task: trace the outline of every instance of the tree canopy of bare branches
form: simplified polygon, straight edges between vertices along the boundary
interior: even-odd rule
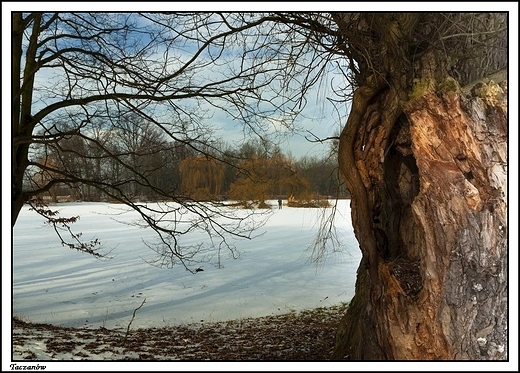
[[[12,93],[12,226],[16,223],[22,205],[40,195],[65,184],[87,199],[102,196],[108,200],[121,202],[140,212],[141,216],[160,235],[160,241],[169,248],[171,260],[192,256],[193,252],[178,250],[181,233],[173,228],[159,225],[160,217],[175,214],[169,207],[158,212],[135,201],[153,195],[156,200],[171,201],[197,213],[203,219],[212,219],[205,213],[208,207],[184,194],[179,179],[173,173],[170,182],[158,181],[157,172],[181,161],[175,155],[180,151],[226,163],[226,157],[213,141],[212,115],[217,110],[244,126],[244,133],[264,138],[271,129],[272,119],[289,128],[305,106],[307,91],[320,80],[332,55],[321,44],[310,42],[317,37],[317,24],[328,35],[333,24],[330,19],[319,15],[216,13],[14,13],[12,17]],[[228,233],[247,237],[246,232],[229,228]]]

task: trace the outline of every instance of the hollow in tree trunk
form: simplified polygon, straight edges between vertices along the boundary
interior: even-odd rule
[[[358,271],[355,296],[337,331],[334,359],[372,360],[435,359],[507,359],[507,134],[507,77],[504,70],[461,88],[439,63],[443,57],[433,52],[423,54],[421,65],[411,73],[399,68],[399,62],[388,52],[379,72],[362,76],[353,98],[351,113],[340,138],[339,160],[351,197],[352,222],[363,256]],[[340,25],[347,27],[348,16],[338,16]],[[385,19],[378,24],[383,27]]]

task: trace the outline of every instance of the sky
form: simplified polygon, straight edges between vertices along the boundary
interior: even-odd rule
[[[307,131],[311,132],[319,138],[324,138],[336,135],[345,124],[350,106],[346,103],[339,116],[326,98],[334,96],[326,83],[320,89],[312,93],[302,117],[296,124],[301,130],[293,134],[283,131],[273,136],[272,140],[279,143],[283,151],[298,158],[308,155],[324,155],[330,146],[328,142],[323,143],[309,142],[305,137],[313,137]],[[230,143],[236,143],[241,141],[249,135],[244,135],[243,127],[227,118],[223,113],[215,112],[213,117],[212,124],[218,136]],[[372,6],[367,9],[367,3],[352,3],[344,4],[321,2],[311,2],[302,4],[302,10],[330,9],[334,10],[373,10]],[[402,10],[439,10],[439,6],[434,3],[400,3],[377,3],[376,9],[397,11]],[[70,3],[64,7],[63,3],[48,3],[44,10],[52,10],[56,9],[69,11],[94,9],[101,3]],[[13,9],[19,9],[19,2],[3,3],[4,11],[2,15],[4,19],[3,46],[11,46],[8,38],[10,34],[8,29],[10,22],[8,10]],[[292,10],[289,3],[266,3],[258,2],[245,6],[253,9],[268,10]],[[206,3],[204,10],[212,10],[215,6],[217,11],[224,9],[237,10],[237,3]],[[487,9],[492,10],[511,7],[510,3],[493,3],[493,6],[477,3],[474,10]],[[144,10],[165,9],[167,5],[160,3],[148,2]],[[176,2],[175,10],[193,10],[193,3]],[[103,3],[102,10],[121,11],[119,3]],[[128,10],[143,11],[143,4],[135,3],[128,3]],[[517,13],[512,12],[511,24],[513,38],[518,34],[513,30],[516,25]],[[23,9],[40,8],[42,3],[24,3]],[[448,10],[456,10],[461,6],[465,10],[463,3],[451,2]],[[7,72],[9,59],[3,59],[3,75]],[[5,81],[9,81],[10,77],[6,76]],[[242,4],[238,10],[244,10]],[[10,86],[4,84],[4,90]],[[4,95],[4,100],[8,98],[8,95]],[[9,114],[4,111],[4,116]]]
[[[350,109],[350,103],[345,103],[342,114],[338,114],[333,106],[327,99],[327,97],[333,97],[333,92],[329,90],[316,88],[300,117],[296,122],[294,130],[288,130],[280,127],[276,127],[270,138],[275,144],[279,145],[285,155],[290,155],[296,159],[300,159],[303,157],[322,157],[327,155],[331,145],[330,141],[316,142],[316,138],[323,139],[338,136],[346,121],[347,114]],[[216,112],[212,120],[215,126],[216,132],[216,136],[231,144],[247,140],[249,136],[241,124],[231,121],[222,113]]]
[[[267,126],[274,130],[270,136],[270,140],[279,145],[286,154],[290,154],[296,158],[315,155],[325,155],[329,149],[331,143],[310,142],[304,137],[313,138],[311,137],[324,138],[334,136],[339,132],[345,122],[349,107],[348,103],[339,108],[340,115],[329,102],[328,98],[336,98],[330,88],[329,80],[333,77],[330,73],[321,83],[311,89],[307,98],[307,104],[303,112],[294,125],[297,130],[293,132],[276,125],[276,118]],[[210,110],[211,119],[205,122],[216,132],[216,136],[221,138],[229,144],[233,145],[248,139],[252,135],[244,131],[244,126],[228,117],[223,111],[217,110],[207,105]],[[46,68],[39,71],[36,76],[33,112],[36,113],[47,105],[57,100],[44,91],[38,93],[38,87],[51,87],[60,81],[60,76],[64,73],[59,69],[52,69]],[[335,85],[343,84],[339,80],[344,77],[338,73],[335,77]],[[157,50],[157,57],[160,61],[163,57],[163,51]],[[190,58],[191,54],[181,53],[184,59]],[[170,51],[170,56],[174,54],[176,50]],[[197,74],[205,74],[205,69]],[[185,105],[182,99],[178,104]],[[212,71],[213,76],[218,71]],[[59,85],[54,89],[59,91]],[[170,115],[164,120],[169,120]],[[8,41],[5,45],[11,45]],[[62,81],[66,81],[63,75]]]

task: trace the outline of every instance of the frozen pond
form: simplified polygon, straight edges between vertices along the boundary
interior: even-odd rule
[[[102,203],[67,203],[56,205],[63,217],[78,215],[82,218],[73,225],[73,231],[82,233],[86,240],[97,236],[114,258],[106,262],[62,246],[52,228],[44,225],[41,217],[24,206],[13,231],[13,262],[12,285],[13,314],[32,322],[50,323],[63,326],[81,326],[115,328],[126,328],[135,309],[146,299],[145,304],[136,313],[132,328],[162,326],[198,322],[208,322],[283,313],[351,301],[353,295],[356,272],[361,255],[351,227],[349,201],[340,199],[334,219],[338,237],[341,242],[342,252],[330,253],[319,267],[309,261],[310,253],[309,249],[316,237],[324,213],[330,215],[332,209],[288,208],[278,209],[274,200],[271,217],[257,232],[259,236],[250,240],[232,240],[240,255],[237,259],[230,258],[224,249],[219,264],[215,257],[200,266],[204,270],[193,275],[179,265],[169,269],[156,267],[148,264],[156,255],[143,241],[156,242],[152,229],[142,229],[122,223],[137,220],[136,212],[119,214],[122,206]],[[208,239],[202,233],[194,232],[187,238],[193,242]]]

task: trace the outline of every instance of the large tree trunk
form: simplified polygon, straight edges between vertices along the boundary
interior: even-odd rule
[[[363,256],[358,272],[355,295],[337,331],[334,359],[374,360],[387,359],[507,359],[507,106],[505,91],[506,75],[500,74],[461,90],[456,82],[434,64],[439,61],[438,55],[424,56],[424,70],[416,73],[415,87],[407,88],[407,72],[399,69],[397,55],[387,54],[388,63],[381,68],[392,74],[373,74],[363,78],[354,95],[350,117],[340,137],[339,162],[351,195],[352,222]]]
[[[335,358],[366,359],[475,359],[506,358],[507,334],[507,223],[506,187],[507,168],[507,121],[505,103],[477,97],[466,100],[457,92],[436,93],[430,92],[406,107],[406,115],[400,118],[399,131],[391,135],[392,144],[386,152],[383,163],[375,153],[364,158],[359,150],[356,161],[367,192],[368,207],[352,202],[355,228],[363,248],[371,238],[375,249],[372,254],[368,249],[358,273],[355,298],[338,331]],[[376,169],[381,174],[382,184],[370,182]],[[362,221],[358,216],[369,214],[371,222]]]

